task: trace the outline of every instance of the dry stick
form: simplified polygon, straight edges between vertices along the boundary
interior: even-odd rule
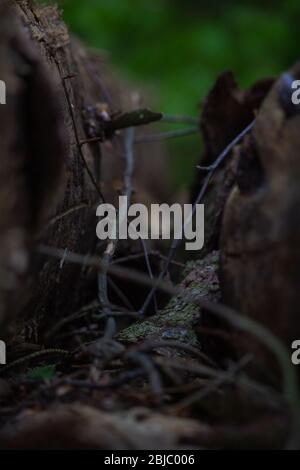
[[[191,374],[196,375],[202,377],[206,377],[214,379],[219,377],[220,373],[224,375],[224,370],[210,368],[201,364],[192,363],[180,358],[173,359],[164,357],[156,357],[155,361],[159,366],[164,367],[168,367],[172,369],[188,372]],[[250,389],[267,397],[268,401],[272,400],[272,406],[278,407],[282,407],[282,402],[283,398],[278,392],[273,389],[253,381],[244,375],[240,374],[238,378],[238,383]]]
[[[290,406],[298,425],[300,424],[299,409],[299,404],[300,400],[297,383],[296,368],[292,365],[289,352],[280,340],[268,329],[254,320],[243,316],[231,308],[221,304],[216,304],[209,300],[200,296],[196,297],[186,293],[182,287],[175,287],[162,280],[157,287],[163,292],[174,297],[180,295],[184,301],[197,305],[205,310],[214,314],[230,323],[231,325],[239,330],[250,334],[257,339],[273,353],[277,360],[280,366],[283,378],[283,393],[286,401]],[[150,287],[153,286],[153,282],[148,276],[141,272],[116,265],[110,265],[108,271],[111,275]],[[89,266],[97,269],[101,269],[103,265],[96,256],[89,257],[78,254],[69,251],[65,259],[81,266]],[[56,258],[59,260],[64,256],[64,250],[40,245],[37,250],[42,254]],[[207,370],[214,370],[206,367]],[[206,366],[201,366],[202,370]]]
[[[163,391],[162,383],[161,381],[159,372],[156,369],[151,358],[141,352],[134,351],[130,351],[130,352],[126,354],[126,358],[140,366],[144,369],[149,379],[149,382],[153,391],[154,396],[157,398],[161,398]]]
[[[104,142],[103,141],[103,137],[92,137],[94,138],[85,139],[80,141],[80,147],[82,147],[87,144],[98,143]]]
[[[184,233],[185,228],[190,222],[195,213],[196,207],[202,200],[205,194],[209,184],[216,170],[221,164],[232,149],[249,131],[253,128],[255,121],[252,121],[223,151],[217,158],[214,163],[214,164],[209,167],[208,173],[194,204],[190,215],[184,223],[182,233]],[[145,301],[143,306],[140,311],[140,314],[143,316],[151,301],[153,296],[157,289],[159,284],[165,276],[169,268],[169,266],[181,242],[180,238],[173,241],[164,266],[156,282],[152,288]]]
[[[175,115],[163,114],[163,116],[161,120],[162,122],[171,123],[182,123],[186,124],[197,125],[199,121],[200,120],[196,117],[180,115]]]
[[[82,344],[82,340],[81,337],[85,335],[88,335],[89,339],[91,336],[95,342],[98,340],[99,336],[99,330],[95,331],[95,330],[90,331],[86,325],[85,327],[81,327],[65,333],[58,334],[55,338],[55,340],[59,342],[68,338],[70,338],[75,339],[79,344],[79,338],[80,340],[80,344]],[[101,331],[103,334],[105,333]]]
[[[162,113],[154,112],[150,110],[145,108],[146,109],[138,109],[128,112],[122,113],[118,116],[114,118],[109,121],[103,121],[103,127],[104,133],[108,133],[110,134],[118,130],[144,125],[159,121],[162,119]]]
[[[217,369],[206,365],[193,362],[181,358],[175,357],[177,358],[161,357],[156,357],[155,362],[160,366],[167,366],[173,369],[184,371],[197,376],[214,379],[220,377],[220,374],[224,374],[224,370]]]
[[[116,330],[116,322],[114,317],[110,316],[110,311],[107,290],[108,274],[108,270],[116,249],[118,241],[117,230],[116,224],[112,229],[112,232],[115,232],[116,238],[110,241],[109,242],[102,258],[102,263],[104,262],[105,269],[100,268],[98,272],[98,294],[100,305],[102,305],[103,311],[107,318],[106,329],[102,341],[111,340],[115,334]],[[131,127],[125,130],[125,151],[124,155],[126,164],[124,175],[124,184],[123,193],[129,200],[131,199],[132,189],[131,182],[134,166],[133,150],[134,128]],[[120,224],[122,224],[126,215],[124,208],[121,208],[120,219]]]
[[[102,129],[103,135],[87,139],[80,141],[80,145],[81,147],[86,144],[101,142],[105,141],[106,136],[113,136],[117,131],[130,128],[144,125],[159,121],[163,118],[161,113],[153,112],[148,109],[138,109],[130,112],[122,113],[117,117],[107,121],[102,121]]]
[[[196,348],[180,341],[174,340],[160,340],[156,341],[146,341],[136,347],[135,350],[139,351],[148,352],[156,349],[163,348],[171,348],[185,351],[193,355],[199,359],[207,363],[212,367],[216,367],[216,364],[207,356]]]
[[[111,310],[110,315],[110,316],[115,317],[130,317],[138,320],[139,318],[139,317],[138,313],[133,310],[132,311],[124,310],[125,311],[119,310],[120,311],[116,310],[115,311]],[[101,315],[97,315],[97,319],[99,320],[103,318],[106,318],[106,314],[99,314]],[[109,305],[112,306],[112,304]]]
[[[115,388],[119,387],[124,384],[126,384],[130,381],[142,376],[145,374],[144,368],[140,368],[131,370],[122,374],[115,379],[111,379],[108,383],[103,384],[99,384],[83,380],[69,379],[62,379],[58,384],[74,386],[72,387],[85,388],[91,390],[100,390],[98,391],[105,390],[111,388]]]
[[[63,77],[61,71],[60,65],[58,61],[54,59],[56,63],[61,78],[65,96],[68,105],[69,111],[71,117],[75,138],[77,147],[82,161],[91,181],[102,201],[105,202],[105,200],[101,190],[98,185],[86,161],[83,153],[81,144],[78,133],[75,116],[74,115],[73,106],[70,99],[66,84],[66,79],[72,78],[71,76]]]
[[[144,256],[144,253],[138,253],[136,254],[130,255],[118,258],[113,261],[112,264],[119,264],[127,262],[133,260],[138,259]],[[160,258],[161,260],[165,260],[168,258],[167,257],[158,251],[154,250],[152,250],[147,253],[151,256],[154,256]],[[172,260],[172,264],[176,266],[183,268],[185,267],[185,264],[177,261]]]
[[[51,381],[46,384],[46,389],[51,388],[56,388],[62,385],[67,385],[73,387],[86,389],[91,390],[105,390],[110,389],[117,388],[124,384],[127,384],[128,382],[145,375],[144,368],[137,368],[120,374],[117,378],[113,379],[106,383],[100,384],[85,380],[81,380],[66,378],[62,378]],[[23,379],[16,381],[17,385],[42,383],[44,385],[44,380],[38,379]],[[35,396],[41,389],[35,391],[33,395]]]
[[[143,249],[146,266],[148,270],[149,276],[151,280],[155,280],[154,279],[153,273],[149,257],[149,253],[148,253],[146,244],[143,238],[140,238],[141,244]],[[154,305],[154,313],[156,314],[158,310],[158,308],[157,297],[155,293],[153,297]]]
[[[57,323],[47,332],[46,337],[47,340],[60,330],[62,327],[69,323],[73,321],[81,318],[94,311],[98,308],[98,303],[96,304],[93,300],[93,302],[68,316],[64,317]]]
[[[134,133],[134,128],[132,127],[125,130],[125,135],[124,139],[125,147],[124,156],[126,164],[124,175],[124,180],[123,195],[127,197],[129,203],[131,198],[132,192],[132,179],[134,168],[134,155],[133,151]],[[110,242],[107,249],[110,250],[110,254],[104,253],[104,260],[107,264],[111,263],[118,241],[117,238],[114,242]],[[144,253],[147,268],[151,279],[153,279],[153,275],[146,246],[144,240],[141,239],[142,246]],[[120,219],[120,224],[121,226],[126,215],[123,208]],[[102,278],[103,287],[107,281],[103,279],[103,276],[100,272],[100,277],[99,282]],[[155,296],[154,301],[154,305],[156,311],[157,309],[157,302]],[[116,231],[116,226],[112,229]],[[105,299],[107,302],[107,294]],[[100,287],[101,290],[101,284]]]
[[[188,116],[174,116],[167,114],[162,115],[159,113],[153,113],[148,110],[141,109],[130,113],[126,113],[127,122],[123,117],[121,121],[119,115],[118,120],[118,125],[129,127],[145,124],[149,124],[153,122],[159,121],[173,124],[177,124],[179,123],[197,125],[198,123],[198,119],[194,117]],[[165,134],[159,134],[152,136],[156,139],[161,140],[161,138],[170,138],[193,134],[198,131],[193,127],[192,129],[185,129]],[[82,146],[86,144],[91,144],[103,141],[103,137],[97,137],[93,137],[89,139],[81,140],[80,145]],[[152,137],[150,136],[136,138],[136,142],[148,142],[148,138]],[[106,131],[110,131],[109,126],[111,126],[114,119],[111,121],[107,121],[106,127]],[[143,119],[136,120],[136,116],[140,116],[143,115]],[[114,124],[113,127],[117,130],[122,128]],[[132,120],[131,114],[135,113],[135,120]],[[121,116],[125,116],[123,113]],[[129,115],[130,119],[127,119]]]
[[[110,315],[107,319],[105,327],[105,329],[103,337],[100,339],[106,340],[110,340],[115,336],[116,332],[116,324],[115,319],[111,316]]]
[[[123,195],[127,196],[129,202],[132,194],[132,179],[134,168],[134,159],[133,148],[134,136],[135,132],[133,126],[125,130],[124,142],[125,146],[125,153],[124,158],[125,156],[126,166],[124,176],[124,184]]]
[[[118,286],[111,278],[108,278],[108,283],[115,292],[116,294],[123,303],[130,311],[134,311],[135,310],[133,306],[127,297]]]
[[[142,143],[147,143],[154,142],[176,138],[181,137],[193,135],[199,133],[199,129],[197,127],[193,127],[191,128],[183,129],[179,130],[156,134],[145,136],[137,137],[134,142],[135,144]]]
[[[53,225],[58,221],[66,217],[74,212],[78,212],[77,211],[82,209],[91,208],[92,206],[88,203],[82,203],[80,204],[79,204],[70,208],[62,213],[59,214],[55,216],[48,220],[47,224],[49,225]]]
[[[139,253],[121,257],[116,259],[112,261],[112,264],[118,264],[130,262],[130,261],[142,258],[143,256],[144,258],[144,252],[139,252]],[[149,253],[149,255],[153,255],[154,253],[155,252],[151,250]]]
[[[183,288],[170,286],[167,282],[161,281],[156,287],[168,294],[174,296],[180,295],[184,301],[197,305],[225,320],[240,331],[245,332],[252,335],[268,348],[274,355],[279,363],[283,379],[283,394],[292,414],[292,422],[293,424],[292,435],[287,447],[289,449],[299,448],[300,422],[300,412],[299,405],[300,399],[297,380],[296,370],[291,362],[289,352],[280,340],[268,329],[254,320],[243,316],[227,306],[220,304],[216,304],[200,296],[196,297],[185,292]],[[140,272],[114,265],[108,267],[108,272],[115,276],[145,285],[153,286],[153,281],[147,276]],[[97,257],[88,257],[69,252],[65,257],[70,261],[81,265],[87,265],[95,267],[98,269],[107,268]],[[61,259],[64,254],[64,250],[42,246],[37,250],[42,253]],[[212,374],[213,369],[201,365],[202,370],[206,369],[208,373]]]
[[[99,272],[98,277],[98,292],[99,300],[101,305],[105,304],[108,305],[107,286],[107,280],[108,270],[116,249],[118,241],[117,227],[115,220],[115,224],[112,228],[111,232],[115,235],[115,239],[111,239],[109,242],[102,258],[102,267]],[[132,192],[132,187],[131,183],[134,166],[133,150],[134,132],[134,128],[129,128],[125,130],[125,155],[126,165],[124,175],[124,187],[122,192],[124,196],[126,196],[128,201],[130,201]],[[122,225],[126,216],[126,212],[124,208],[120,208],[120,225]],[[103,262],[104,264],[104,270],[103,267]]]
[[[193,404],[193,403],[201,401],[217,388],[226,383],[231,383],[235,381],[236,374],[247,365],[249,364],[253,357],[248,354],[242,358],[239,362],[230,366],[228,370],[224,372],[220,372],[219,376],[214,379],[209,385],[205,387],[200,390],[197,390],[187,397],[186,397],[173,407],[172,406],[172,411],[178,413],[182,412],[185,409]]]

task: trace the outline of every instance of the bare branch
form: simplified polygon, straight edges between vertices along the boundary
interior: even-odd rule
[[[186,124],[197,125],[199,121],[200,120],[196,117],[187,116],[181,115],[175,115],[163,114],[162,121],[161,119],[162,122],[171,123],[181,123]]]
[[[117,245],[118,241],[118,237],[114,240],[110,240],[102,258],[102,264],[105,266],[99,271],[98,280],[98,288],[100,305],[107,309],[104,305],[108,306],[107,285],[107,277],[109,266],[114,255]],[[124,175],[124,180],[123,195],[127,197],[130,202],[132,191],[131,181],[134,167],[133,149],[134,129],[132,128],[128,128],[125,132],[125,138],[124,142],[125,146],[125,151],[124,155],[126,164]],[[120,218],[120,223],[121,225],[126,215],[125,211],[121,209],[122,211]],[[114,227],[111,229],[117,233],[117,227]]]
[[[184,129],[173,131],[145,136],[138,137],[136,138],[134,143],[136,144],[143,143],[148,143],[171,139],[175,138],[188,136],[193,135],[199,133],[199,129],[195,127]]]
[[[62,76],[61,70],[59,62],[55,60],[57,67],[62,78],[62,83],[66,100],[68,105],[70,115],[73,127],[75,139],[79,154],[90,179],[102,201],[105,202],[105,200],[101,190],[98,185],[91,170],[90,169],[86,161],[83,153],[81,144],[78,133],[75,116],[73,110],[73,106],[70,99],[66,84],[66,80]]]
[[[200,204],[205,194],[209,184],[215,172],[220,165],[233,148],[252,128],[254,124],[254,121],[244,129],[223,151],[217,158],[214,163],[209,169],[206,177],[195,202],[193,206],[193,210],[188,218],[184,223],[184,225],[182,233],[184,233],[184,229],[190,222],[195,213],[196,208],[197,204]],[[143,315],[148,307],[155,292],[159,284],[164,278],[169,268],[171,262],[182,240],[178,239],[173,241],[170,249],[165,263],[160,275],[158,278],[156,283],[148,295],[143,306],[140,311],[140,314]]]
[[[161,113],[153,112],[148,109],[139,109],[130,112],[124,113],[109,121],[103,122],[103,127],[106,134],[112,133],[118,130],[134,127],[147,124],[161,120],[163,115]]]
[[[293,435],[298,437],[300,424],[299,405],[300,400],[297,381],[296,368],[292,365],[289,352],[279,339],[267,328],[253,320],[238,313],[229,307],[221,304],[216,304],[200,296],[196,297],[187,293],[180,287],[175,287],[162,280],[154,284],[160,290],[172,296],[176,296],[180,295],[184,301],[197,305],[225,320],[238,330],[250,334],[257,339],[273,353],[279,364],[282,372],[284,397],[289,405],[293,414],[295,431]],[[146,275],[138,271],[115,265],[109,265],[109,274],[144,285],[153,286],[153,281]],[[89,257],[69,252],[66,257],[71,262],[81,265],[91,266],[101,270],[102,262],[96,257]],[[64,250],[40,245],[38,249],[39,252],[59,259],[64,255]]]

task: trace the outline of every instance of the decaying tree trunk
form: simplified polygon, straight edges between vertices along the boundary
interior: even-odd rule
[[[266,80],[259,82],[245,92],[239,90],[230,73],[221,74],[204,103],[201,116],[201,123],[205,144],[205,153],[201,163],[202,167],[214,162],[223,149],[253,121],[254,127],[231,151],[216,170],[208,188],[204,201],[206,217],[206,243],[205,250],[220,249],[220,283],[223,302],[268,328],[273,333],[289,348],[294,340],[300,337],[299,304],[298,286],[300,277],[299,264],[299,245],[300,233],[298,216],[300,204],[299,175],[299,107],[292,104],[292,81],[299,78],[299,63],[289,73],[285,74],[276,81]],[[255,351],[257,360],[254,368],[262,370],[265,378],[266,369],[278,379],[278,369],[274,368],[274,359],[263,343],[243,338],[239,334],[237,344],[242,345],[241,349]],[[205,180],[205,174],[200,173],[195,184],[197,190]]]
[[[201,109],[200,128],[204,143],[204,151],[200,162],[201,166],[207,167],[213,163],[224,150],[253,120],[273,82],[273,78],[262,79],[246,90],[241,90],[238,86],[231,71],[225,71],[218,78],[203,103]],[[229,157],[217,170],[206,192],[204,200],[205,208],[205,245],[203,253],[207,254],[214,249],[218,249],[223,210],[229,193],[234,183],[234,162]],[[192,194],[192,200],[196,201],[198,193],[204,182],[206,175],[204,171],[198,171],[194,184]]]
[[[236,163],[235,182],[226,204],[221,235],[221,245],[222,289],[225,302],[233,306],[243,314],[250,316],[266,326],[290,348],[293,341],[300,338],[300,323],[299,314],[300,302],[299,291],[300,269],[300,224],[299,220],[300,204],[299,172],[300,166],[299,107],[293,104],[291,83],[300,77],[300,66],[298,63],[290,72],[280,77],[268,95],[258,115],[251,135],[247,136],[236,153]],[[261,359],[265,357],[265,353],[260,355]]]
[[[1,5],[0,22],[0,78],[5,81],[7,88],[7,104],[0,107],[1,164],[0,169],[0,315],[1,339],[7,334],[7,327],[15,316],[30,319],[28,332],[37,332],[36,324],[40,325],[45,316],[53,322],[56,317],[83,303],[87,295],[86,288],[87,272],[83,269],[45,258],[34,251],[39,243],[82,253],[94,252],[96,243],[96,233],[95,206],[102,201],[103,192],[110,201],[112,197],[112,191],[123,171],[122,155],[123,147],[122,134],[116,137],[114,144],[94,142],[81,146],[81,141],[101,135],[103,141],[113,135],[117,129],[126,126],[126,115],[119,114],[113,121],[113,114],[138,108],[137,98],[116,81],[101,57],[89,52],[76,40],[70,36],[55,6],[41,7],[26,1],[10,0]],[[152,178],[149,171],[147,181],[143,181],[143,193],[147,192],[157,177],[152,171],[156,164],[151,157]],[[142,149],[139,145],[138,167],[145,165],[150,168]],[[135,116],[135,125],[160,117]],[[21,319],[21,329],[25,325]]]

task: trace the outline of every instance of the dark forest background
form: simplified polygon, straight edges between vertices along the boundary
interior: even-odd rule
[[[126,78],[140,86],[147,92],[153,106],[166,113],[182,113],[196,115],[198,111],[197,106],[212,85],[218,74],[225,69],[232,69],[240,86],[244,87],[263,77],[277,74],[290,66],[299,56],[298,34],[300,14],[300,2],[296,0],[275,1],[263,0],[238,2],[229,0],[87,0],[60,0],[59,4],[64,13],[64,19],[74,33],[84,40],[87,45],[105,51],[117,70]],[[187,184],[191,179],[201,146],[199,138],[188,137],[169,143],[170,153],[173,157],[172,167],[174,184],[179,187]]]

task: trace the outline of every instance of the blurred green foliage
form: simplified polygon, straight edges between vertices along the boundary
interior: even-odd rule
[[[109,52],[112,62],[124,75],[140,84],[155,97],[157,107],[162,111],[169,113],[187,113],[195,115],[197,111],[197,105],[205,95],[219,73],[225,69],[232,69],[240,85],[246,86],[261,77],[277,74],[292,64],[299,56],[297,40],[298,22],[300,15],[300,0],[273,1],[269,0],[253,1],[207,0],[63,0],[59,3],[64,12],[64,18],[74,32],[92,47],[100,48]],[[194,139],[187,138],[176,149],[177,159],[185,159],[190,151],[196,151]],[[178,181],[183,181],[188,175],[190,166],[180,163],[177,171]],[[183,150],[186,155],[178,156]]]
[[[56,366],[54,365],[44,365],[46,366],[41,366],[31,369],[27,374],[27,378],[29,379],[44,380],[48,380],[52,379],[55,375],[56,370]]]

